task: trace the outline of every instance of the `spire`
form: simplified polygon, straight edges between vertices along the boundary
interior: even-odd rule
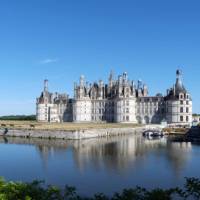
[[[128,78],[127,73],[128,72],[124,72],[123,75],[123,81],[126,82]]]
[[[137,84],[139,90],[140,89],[142,88],[142,80],[140,78],[138,81],[138,86]]]
[[[80,86],[83,87],[84,87],[85,83],[85,79],[84,75],[81,75],[80,78]]]
[[[44,92],[48,92],[48,80],[46,78],[44,81]]]
[[[112,69],[110,72],[109,79],[109,81],[112,81],[114,76],[114,73]]]
[[[178,69],[176,72],[176,82],[178,82],[182,84],[182,71]]]
[[[111,89],[113,85],[113,80],[114,74],[112,69],[109,76],[109,82],[108,86],[109,84],[109,89]]]

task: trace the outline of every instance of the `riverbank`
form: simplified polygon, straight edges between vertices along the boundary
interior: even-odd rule
[[[41,130],[50,131],[76,131],[80,130],[97,129],[116,128],[131,128],[140,127],[142,126],[138,124],[124,123],[74,123],[70,122],[60,123],[45,123],[34,121],[27,121],[7,120],[0,120],[0,128],[5,128],[19,130],[38,130],[43,131]]]
[[[172,129],[165,129],[160,125],[144,125],[125,123],[44,123],[33,121],[14,121],[0,120],[0,135],[4,136],[13,137],[36,138],[59,139],[69,139],[74,140],[91,138],[102,137],[124,135],[130,134],[136,132],[141,132],[147,129],[158,129],[161,130],[162,128],[167,135],[174,135],[178,134],[182,135],[185,134],[185,129],[180,131],[180,129],[173,129],[174,132],[172,132]]]
[[[187,132],[191,129],[189,128],[184,128],[176,127],[170,128],[172,127],[165,127],[167,128],[163,128],[163,133],[164,131],[166,135],[181,136],[183,136],[187,134]]]
[[[4,135],[10,137],[16,137],[33,138],[37,138],[56,139],[70,139],[74,140],[101,137],[110,136],[125,135],[141,131],[145,128],[143,127],[136,127],[134,128],[107,128],[101,129],[103,128],[96,129],[96,128],[81,130],[73,130],[69,131],[59,130],[27,130],[23,129],[21,130],[17,129],[13,129],[7,130],[6,134],[3,133],[5,133],[5,129],[0,129],[0,135],[2,136]]]

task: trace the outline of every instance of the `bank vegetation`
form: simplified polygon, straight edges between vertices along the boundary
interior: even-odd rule
[[[200,199],[200,180],[196,178],[186,178],[185,184],[182,188],[178,187],[169,189],[165,189],[157,188],[150,190],[141,187],[137,187],[130,189],[125,189],[120,193],[116,193],[111,196],[107,196],[104,194],[96,194],[92,196],[88,193],[88,196],[79,195],[74,187],[65,186],[65,189],[61,189],[55,186],[44,186],[44,182],[38,181],[33,181],[32,183],[14,182],[10,181],[8,182],[1,178],[0,181],[0,199],[3,200],[169,200],[178,199],[182,200],[182,199],[186,200],[193,199]]]

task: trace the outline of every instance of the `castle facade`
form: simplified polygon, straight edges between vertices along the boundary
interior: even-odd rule
[[[44,89],[41,94],[36,103],[36,112],[37,120],[43,122],[106,122],[127,123],[158,124],[164,121],[170,124],[190,125],[192,122],[192,100],[190,95],[184,86],[182,80],[182,74],[180,70],[176,70],[176,81],[172,88],[168,89],[166,95],[158,94],[154,96],[148,96],[148,87],[139,80],[136,85],[135,82],[128,79],[127,72],[120,75],[115,80],[113,73],[110,73],[107,84],[103,83],[101,80],[97,83],[88,84],[85,80],[84,76],[81,76],[78,84],[74,83],[74,97],[70,99],[67,94],[50,93],[48,89],[48,81],[44,80]]]

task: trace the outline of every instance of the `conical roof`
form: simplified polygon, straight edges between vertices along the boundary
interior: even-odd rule
[[[177,78],[175,86],[175,91],[176,95],[179,95],[181,93],[186,93],[187,91],[184,86],[181,79],[179,78]]]

